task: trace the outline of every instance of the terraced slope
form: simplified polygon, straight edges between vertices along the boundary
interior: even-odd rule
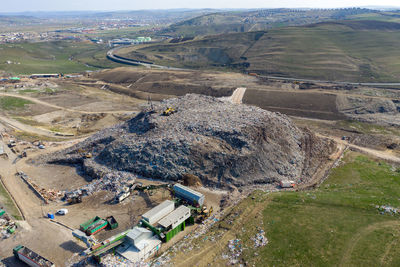
[[[129,48],[121,50],[120,54],[131,58],[152,61],[162,65],[189,68],[219,68],[253,72],[261,74],[278,75],[292,77],[345,81],[398,82],[400,78],[400,51],[398,47],[400,40],[400,24],[394,22],[374,21],[349,21],[327,22],[301,27],[291,27],[264,31],[226,34],[211,36],[175,44],[161,44]]]

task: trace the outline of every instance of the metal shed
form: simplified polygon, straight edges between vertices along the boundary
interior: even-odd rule
[[[142,216],[144,220],[145,220],[150,223],[148,224],[153,224],[155,223],[170,213],[174,210],[174,202],[169,200],[165,200],[165,201],[155,207],[144,214]]]
[[[197,204],[201,206],[204,204],[205,197],[203,194],[189,188],[180,184],[175,184],[173,188],[174,190],[175,196],[176,196],[185,200],[194,205],[198,205]]]

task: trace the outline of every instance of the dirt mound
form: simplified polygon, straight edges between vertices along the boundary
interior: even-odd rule
[[[297,128],[287,116],[250,106],[233,104],[213,97],[190,94],[182,97],[165,100],[155,105],[153,110],[146,108],[135,117],[124,123],[102,131],[81,143],[66,150],[52,155],[44,160],[53,163],[81,163],[85,171],[91,175],[103,178],[111,173],[122,172],[144,177],[173,181],[180,179],[188,173],[198,176],[204,184],[223,187],[247,185],[257,183],[269,183],[289,179],[299,182],[309,179],[318,167],[330,153],[333,145],[314,136],[311,132]],[[177,112],[169,116],[162,116],[163,111],[168,107],[173,107]],[[92,152],[93,158],[84,158],[79,151]]]
[[[349,96],[338,96],[336,100],[339,111],[343,114],[352,119],[367,122],[380,124],[385,125],[400,126],[400,101],[395,99],[391,100],[382,98],[361,98]]]

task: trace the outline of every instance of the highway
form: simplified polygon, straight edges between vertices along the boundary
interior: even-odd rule
[[[381,86],[385,87],[390,86],[400,86],[400,83],[389,83],[391,82],[383,83],[375,83],[367,82],[369,83],[361,82],[362,83],[343,81],[333,81],[319,80],[299,78],[287,77],[276,76],[262,75],[256,75],[259,77],[270,79],[280,80],[285,81],[294,81],[314,83],[323,83],[343,85],[364,86],[373,86],[377,87]],[[122,47],[113,48],[107,52],[107,58],[113,61],[118,63],[137,66],[140,65],[150,68],[152,67],[160,69],[176,70],[180,70],[193,71],[193,70],[185,68],[176,68],[167,66],[157,65],[151,62],[145,62],[127,58],[118,56],[115,55],[115,52],[122,48],[127,46],[120,46]]]
[[[149,68],[153,67],[154,68],[172,70],[185,70],[192,71],[189,69],[176,68],[172,67],[159,65],[154,64],[151,62],[141,61],[127,58],[116,55],[115,56],[115,52],[122,48],[126,47],[127,46],[123,46],[115,48],[114,48],[108,51],[107,53],[107,57],[108,59],[118,63],[123,64],[138,66],[140,65]]]

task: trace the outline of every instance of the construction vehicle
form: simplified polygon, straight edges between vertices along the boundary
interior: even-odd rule
[[[83,202],[82,201],[82,194],[78,194],[80,195],[74,196],[72,197],[67,200],[67,202],[71,205],[79,203]]]
[[[204,204],[203,207],[202,206],[201,211],[198,217],[197,218],[197,222],[200,223],[201,223],[205,220],[210,217],[213,212],[213,208],[211,205],[210,209],[207,209],[207,208]]]
[[[21,245],[17,245],[13,250],[13,253],[16,258],[24,262],[28,265],[34,267],[55,267],[55,264],[43,257],[26,247]]]
[[[7,159],[9,158],[7,153],[4,151],[4,147],[2,146],[0,146],[0,158]]]
[[[11,148],[16,146],[17,145],[15,140],[10,140],[8,144],[8,147]]]
[[[172,107],[168,107],[166,110],[165,109],[162,115],[165,116],[169,116],[175,113],[176,112]]]

